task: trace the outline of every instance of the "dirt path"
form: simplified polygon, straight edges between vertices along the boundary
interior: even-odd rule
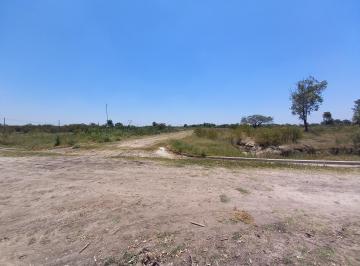
[[[142,159],[121,159],[83,155],[77,156],[29,157],[0,157],[0,265],[170,265],[277,265],[281,264],[324,265],[360,265],[360,174],[355,169],[347,172],[332,171],[277,169],[232,169],[185,166],[180,167]],[[202,224],[206,227],[194,226],[191,221]],[[135,146],[142,145],[135,141]]]
[[[165,142],[171,139],[179,139],[183,138],[192,134],[193,130],[188,130],[184,131],[172,133],[166,133],[153,136],[147,136],[124,140],[125,141],[114,142],[107,144],[102,145],[101,147],[81,149],[64,148],[56,149],[51,150],[51,152],[59,154],[70,155],[86,156],[99,157],[112,157],[116,156],[129,157],[153,157],[174,158],[179,157],[168,152],[162,148],[150,149],[160,143]]]
[[[162,134],[154,136],[144,137],[138,139],[126,140],[116,145],[116,147],[121,148],[137,149],[144,148],[148,148],[162,142],[166,141],[170,139],[179,139],[183,138],[192,134],[191,130],[187,131],[185,131],[173,133]]]

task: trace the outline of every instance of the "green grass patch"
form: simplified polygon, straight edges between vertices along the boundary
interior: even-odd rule
[[[35,126],[31,127],[31,130],[24,130],[28,128],[24,126],[18,128],[14,126],[7,129],[6,133],[0,134],[0,146],[5,147],[12,147],[30,150],[37,150],[50,149],[56,147],[68,147],[91,146],[91,144],[112,142],[133,137],[137,137],[177,131],[180,129],[169,127],[162,128],[156,127],[132,127],[114,128],[92,127],[84,125],[84,128],[80,127],[75,129],[61,128],[58,132],[39,126]]]
[[[233,146],[229,141],[219,139],[215,140],[206,138],[202,138],[195,135],[193,135],[180,140],[174,140],[170,141],[170,146],[172,150],[176,152],[194,155],[201,156],[214,156],[218,155],[223,156],[244,156],[244,153],[240,151],[237,147]]]

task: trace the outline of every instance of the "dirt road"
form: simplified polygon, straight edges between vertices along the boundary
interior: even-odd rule
[[[136,157],[155,157],[176,158],[176,156],[165,151],[161,149],[150,149],[160,143],[164,143],[172,139],[179,139],[183,138],[192,134],[193,130],[188,130],[186,131],[177,132],[173,133],[166,133],[153,136],[147,136],[134,138],[112,143],[103,144],[101,147],[81,149],[66,148],[54,149],[50,151],[57,154],[72,155],[84,156],[107,157],[121,156]]]
[[[166,141],[170,139],[180,139],[185,137],[191,135],[193,131],[189,130],[187,131],[183,131],[174,133],[162,134],[154,136],[139,138],[138,139],[126,140],[116,145],[116,147],[121,148],[129,148],[134,149],[145,148],[150,147],[158,143]]]
[[[309,170],[238,168],[230,169],[184,165],[180,167],[168,162],[154,160],[114,158],[82,154],[78,156],[20,157],[0,157],[0,265],[170,265],[265,265],[283,264],[333,265],[360,265],[360,172],[356,170]],[[150,145],[148,139],[144,142],[137,140],[121,143],[119,147],[142,147]],[[197,223],[205,227],[195,225],[190,222]]]

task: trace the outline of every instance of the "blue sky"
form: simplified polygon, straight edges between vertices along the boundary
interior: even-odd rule
[[[298,123],[297,118],[291,115],[289,93],[297,81],[311,74],[320,80],[326,79],[330,83],[325,95],[325,101],[319,112],[311,116],[311,122],[320,122],[322,111],[331,111],[334,117],[342,119],[351,118],[353,100],[360,98],[360,1],[356,0],[229,0],[225,1],[199,0],[134,0],[122,1],[60,0],[34,1],[0,0],[0,116],[9,117],[9,123],[41,122],[56,123],[60,119],[62,123],[95,122],[103,123],[105,119],[105,103],[109,105],[110,118],[125,123],[131,119],[135,125],[146,124],[156,121],[175,124],[209,122],[220,123],[238,123],[242,116],[258,113],[274,116],[276,122]]]

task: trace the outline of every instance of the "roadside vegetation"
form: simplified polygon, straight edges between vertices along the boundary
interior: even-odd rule
[[[290,94],[291,104],[290,111],[302,121],[304,130],[299,125],[273,125],[274,118],[270,116],[258,114],[242,117],[241,124],[223,125],[217,126],[213,124],[206,123],[189,127],[196,127],[193,135],[180,140],[174,140],[169,143],[169,147],[173,152],[197,156],[240,156],[278,158],[317,159],[350,160],[360,160],[360,99],[354,101],[352,121],[348,120],[334,119],[329,111],[323,113],[323,123],[315,125],[310,125],[308,120],[311,113],[318,111],[324,100],[323,93],[329,84],[326,80],[320,81],[311,76],[296,83],[296,87]]]
[[[152,135],[169,132],[174,132],[180,130],[180,128],[155,123],[151,126],[138,127],[134,126],[124,126],[120,124],[114,125],[110,124],[110,125],[99,126],[95,124],[87,125],[83,124],[75,125],[68,125],[59,127],[51,125],[38,125],[10,126],[6,125],[5,130],[3,126],[0,129],[0,146],[5,147],[13,147],[22,148],[28,150],[36,150],[47,149],[57,147],[72,147],[77,148],[83,145],[87,145],[110,142],[117,141],[131,137]]]
[[[346,126],[344,125],[333,125],[329,126],[321,125],[312,125],[309,131],[304,133],[300,126],[279,126],[253,127],[246,125],[241,125],[236,128],[199,128],[195,129],[193,135],[180,140],[174,140],[170,141],[169,146],[172,151],[180,153],[198,156],[235,156],[281,158],[321,159],[360,160],[360,128],[355,125]]]
[[[172,140],[170,143],[171,149],[176,152],[204,156],[242,156],[246,155],[245,151],[240,149],[239,146],[243,144],[246,145],[253,141],[253,143],[265,147],[272,145],[278,145],[288,143],[296,143],[302,136],[302,131],[298,127],[284,126],[258,127],[256,128],[246,125],[241,125],[236,128],[196,128],[193,135],[180,140]]]

